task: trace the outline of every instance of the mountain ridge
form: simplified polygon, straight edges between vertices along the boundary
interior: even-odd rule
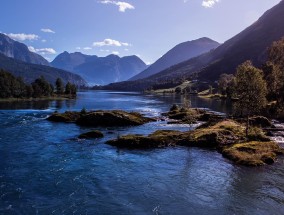
[[[103,84],[107,84],[113,82],[121,81],[126,80],[144,70],[147,66],[139,57],[135,55],[122,57],[112,54],[108,55],[105,57],[99,57],[95,55],[86,55],[79,52],[72,53],[64,52],[56,57],[51,63],[52,66],[63,69],[68,70],[76,74],[81,75],[84,79],[88,81],[90,85]]]
[[[198,77],[200,80],[212,82],[216,81],[222,73],[227,73],[231,74],[235,72],[237,66],[247,60],[251,60],[255,66],[260,66],[265,61],[268,47],[275,41],[281,39],[284,35],[284,1],[281,2],[267,11],[254,23],[235,36],[231,38],[214,50],[183,62],[168,68],[158,73],[147,78],[131,82],[127,82],[112,84],[105,87],[105,89],[122,90],[132,90],[136,91],[143,90],[152,86],[156,83],[164,82],[167,80],[174,80],[180,78]]]
[[[206,37],[203,37],[198,39],[190,41],[187,41],[179,44],[174,47],[167,52],[160,58],[154,63],[148,67],[148,68],[137,75],[129,79],[129,81],[131,81],[146,78],[156,74],[171,66],[172,66],[187,60],[200,55],[218,47],[220,44],[217,42],[211,39]]]
[[[30,51],[28,47],[24,44],[19,42],[12,39],[8,36],[4,34],[0,33],[0,53],[8,57],[13,58],[17,60],[20,60],[27,63],[42,65],[49,66],[49,62],[40,55]]]
[[[30,83],[41,76],[44,76],[47,81],[52,84],[54,84],[57,78],[61,78],[66,84],[68,81],[78,86],[86,85],[86,81],[79,76],[70,72],[54,68],[49,66],[33,64],[28,63],[8,57],[0,53],[0,68],[12,74],[17,77],[21,77],[26,83]]]

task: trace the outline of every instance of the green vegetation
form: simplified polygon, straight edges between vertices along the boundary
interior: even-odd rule
[[[256,128],[251,129],[251,133],[247,138],[246,133],[246,127],[238,122],[231,120],[223,120],[211,125],[202,126],[193,131],[184,132],[167,130],[159,130],[147,136],[139,135],[126,135],[113,140],[107,141],[107,144],[121,148],[136,149],[148,149],[175,146],[198,147],[216,149],[225,157],[239,164],[249,166],[257,166],[274,163],[278,155],[283,154],[284,150],[279,147],[276,143],[270,141],[263,133],[262,129]]]
[[[238,67],[236,77],[236,82],[235,93],[238,99],[235,105],[236,107],[235,111],[238,116],[245,117],[247,118],[246,135],[248,135],[249,125],[249,117],[255,114],[259,114],[266,106],[267,102],[266,98],[267,92],[266,82],[263,78],[263,72],[257,68],[253,67],[251,62],[247,61]]]
[[[0,70],[0,99],[4,99],[5,101],[10,100],[8,101],[15,100],[23,99],[38,98],[50,98],[55,96],[54,88],[51,84],[47,82],[43,76],[40,77],[30,84],[26,84],[21,78],[16,78],[11,74],[3,70]],[[68,82],[66,86],[68,91],[64,92],[63,90],[64,88],[62,80],[59,77],[56,82],[56,96],[65,96],[74,97],[76,94],[76,86]]]
[[[224,150],[223,150],[222,154],[229,159],[237,163],[238,164],[249,166],[260,166],[266,164],[273,164],[275,161],[278,154],[283,154],[283,151],[276,143],[272,142],[265,142],[253,141],[251,142],[247,142],[239,144],[236,144]]]

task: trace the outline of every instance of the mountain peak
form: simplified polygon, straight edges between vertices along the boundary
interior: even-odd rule
[[[43,65],[49,65],[49,62],[41,56],[33,52],[31,52],[25,44],[18,42],[12,39],[8,36],[2,33],[0,33],[0,53],[8,57],[12,58],[28,63]]]
[[[130,79],[131,80],[135,80],[145,78],[160,72],[161,71],[169,67],[187,60],[210,51],[210,50],[214,49],[220,45],[219,43],[209,38],[205,37],[198,39],[181,43],[177,45],[165,54],[153,64],[151,65],[144,71]]]

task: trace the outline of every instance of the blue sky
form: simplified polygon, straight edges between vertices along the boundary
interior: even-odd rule
[[[132,55],[139,55],[146,63],[152,63],[174,46],[182,42],[196,39],[202,37],[208,37],[222,43],[244,29],[255,21],[267,10],[277,4],[281,0],[1,0],[0,32],[5,33],[29,46],[31,50],[38,53],[51,61],[58,54],[64,51],[72,52],[79,51],[86,54],[104,56],[115,53],[121,56]]]

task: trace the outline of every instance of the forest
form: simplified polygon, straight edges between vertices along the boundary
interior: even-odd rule
[[[65,96],[72,97],[76,96],[77,90],[75,85],[68,82],[65,86],[62,79],[58,78],[56,81],[55,86],[47,81],[43,76],[39,77],[30,84],[26,84],[22,78],[14,76],[10,73],[1,69],[0,72],[0,99],[16,98],[20,99],[29,98],[38,98],[53,97],[58,96],[56,97]]]

